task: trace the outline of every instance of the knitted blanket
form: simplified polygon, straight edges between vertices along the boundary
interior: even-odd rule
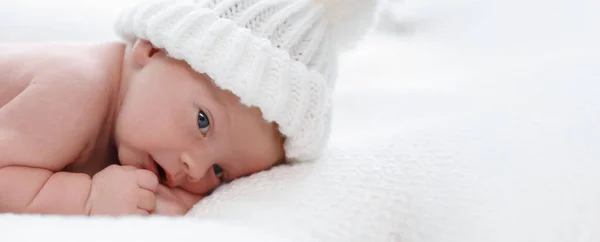
[[[421,15],[403,31],[416,26],[421,30],[408,37],[372,36],[365,41],[363,49],[344,55],[336,97],[332,139],[326,155],[316,163],[277,167],[227,184],[199,203],[183,218],[100,218],[0,215],[0,241],[169,241],[400,241],[404,242],[487,241],[600,241],[600,100],[596,97],[600,86],[599,35],[585,26],[600,19],[596,14],[600,4],[581,0],[571,1],[568,7],[560,1],[527,0],[516,4],[509,1],[470,2],[447,12],[436,11],[434,20],[419,22]]]

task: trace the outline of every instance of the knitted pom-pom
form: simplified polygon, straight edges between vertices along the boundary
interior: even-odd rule
[[[336,48],[341,51],[353,48],[356,44],[371,28],[375,23],[379,14],[383,0],[312,0],[315,2],[324,6],[328,23],[331,30],[331,34],[334,40]]]

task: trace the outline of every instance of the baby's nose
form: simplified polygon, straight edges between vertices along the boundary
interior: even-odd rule
[[[214,162],[209,159],[200,159],[196,158],[189,153],[182,153],[181,158],[183,170],[187,177],[181,180],[178,185],[184,187],[191,192],[195,193],[202,194],[206,193],[217,187],[220,183],[219,178],[214,174],[213,167]],[[200,156],[203,157],[209,157],[207,156]]]
[[[181,154],[181,158],[183,169],[183,170],[189,179],[190,181],[195,182],[201,179],[207,172],[208,168],[212,166],[211,162],[205,162],[195,159],[188,153],[185,152]]]

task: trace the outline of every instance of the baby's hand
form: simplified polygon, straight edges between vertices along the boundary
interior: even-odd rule
[[[132,214],[147,215],[151,213],[156,207],[156,198],[155,194],[158,184],[158,179],[155,174],[147,170],[140,169],[130,166],[125,166],[111,165],[93,176],[91,191],[86,206],[86,210],[91,215],[111,215],[111,216]]]
[[[156,193],[157,200],[156,205],[156,209],[151,213],[153,214],[173,216],[181,215],[185,215],[197,202],[203,198],[203,196],[199,195],[192,194],[179,188],[170,188],[163,185],[159,183]]]

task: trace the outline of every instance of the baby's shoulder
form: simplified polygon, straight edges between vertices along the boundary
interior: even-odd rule
[[[106,73],[106,65],[97,56],[97,49],[90,45],[74,44],[56,44],[52,45],[32,44],[28,45],[20,44],[12,47],[0,46],[0,83],[4,86],[13,86],[13,91],[11,96],[15,96],[21,91],[32,85],[45,86],[61,93],[84,94],[73,96],[88,99],[100,99],[109,97],[112,83]]]
[[[36,83],[44,83],[48,82],[60,86],[64,82],[68,83],[63,87],[82,88],[101,88],[109,83],[102,80],[102,68],[101,63],[94,58],[90,46],[84,45],[76,45],[56,44],[52,45],[30,44],[16,44],[14,45],[0,45],[0,79],[6,80],[4,82],[18,83],[25,85]]]
[[[0,53],[0,78],[2,86],[9,85],[15,86],[8,96],[6,91],[0,93],[0,100],[4,100],[0,107],[0,131],[14,136],[18,141],[11,144],[24,144],[28,147],[17,147],[12,150],[36,150],[39,157],[54,157],[61,161],[72,161],[90,141],[95,138],[109,110],[110,98],[109,84],[102,73],[102,67],[95,62],[94,58],[87,54],[86,48],[65,48],[61,46],[45,46],[53,50],[48,50],[36,46],[19,50],[0,48],[5,53]],[[31,160],[20,157],[13,157],[13,160]]]

